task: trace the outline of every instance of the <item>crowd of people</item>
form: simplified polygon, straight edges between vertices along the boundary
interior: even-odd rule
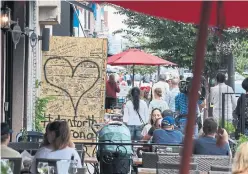
[[[140,140],[164,144],[182,144],[184,137],[188,114],[188,105],[191,82],[191,78],[186,79],[187,87],[189,89],[180,89],[180,83],[182,79],[175,77],[169,80],[168,79],[165,74],[161,74],[157,83],[153,84],[151,88],[147,87],[137,88],[139,87],[133,87],[130,91],[127,102],[125,103],[124,110],[123,121],[128,126],[133,140]],[[225,84],[225,75],[219,72],[216,77],[216,85],[211,88],[209,98],[211,103],[214,105],[213,110],[213,117],[203,120],[201,113],[207,106],[205,98],[199,97],[199,101],[197,102],[195,130],[194,132],[195,146],[194,153],[198,154],[225,155],[231,155],[230,148],[228,142],[228,135],[225,129],[219,129],[220,122],[220,118],[222,118],[222,93],[228,93],[225,102],[225,118],[231,122],[233,118],[230,114],[236,113],[240,121],[240,104],[237,105],[237,101],[232,88]],[[242,86],[248,93],[248,77],[242,82]],[[219,139],[225,139],[220,143]],[[200,96],[201,91],[199,91]]]
[[[36,160],[43,159],[70,160],[73,155],[77,164],[77,168],[81,168],[83,166],[81,158],[75,148],[75,144],[71,141],[70,130],[67,121],[54,121],[47,125],[46,130],[43,141],[40,147],[33,158],[30,172],[34,174],[38,173],[37,164]],[[193,152],[194,154],[217,155],[226,155],[233,157],[228,144],[228,136],[226,131],[222,129],[217,129],[217,123],[213,118],[209,118],[204,121],[203,128],[203,133],[200,137],[195,140]],[[167,116],[168,112],[164,112],[162,115],[156,108],[153,111],[154,116],[151,122],[155,121],[152,136],[153,136],[152,141],[156,142],[157,141],[164,143],[169,143],[178,144],[183,142],[183,134],[179,131],[175,129],[175,122],[173,117]],[[233,166],[233,174],[246,174],[248,171],[248,162],[247,164],[248,156],[248,142],[245,142],[240,145],[235,154]],[[12,131],[6,123],[1,123],[1,158],[5,158],[14,157],[20,158],[21,157],[20,153],[8,147],[8,143],[10,142],[10,138]],[[2,160],[0,165],[3,165]],[[168,135],[166,136],[159,136],[161,135]],[[163,118],[164,113],[165,117]]]
[[[127,101],[123,109],[123,121],[130,131],[132,140],[161,144],[183,145],[185,130],[185,126],[187,122],[188,112],[188,105],[189,89],[180,90],[180,78],[167,79],[166,75],[161,74],[158,82],[151,87],[142,87],[144,88],[133,87],[130,91]],[[226,130],[219,127],[219,119],[221,110],[218,98],[221,94],[219,94],[217,89],[224,92],[233,93],[232,89],[228,87],[226,88],[224,83],[225,79],[223,74],[218,74],[216,78],[218,84],[210,90],[210,99],[214,106],[214,112],[213,117],[209,117],[204,120],[202,126],[196,118],[194,141],[194,146],[193,153],[203,155],[223,155],[232,157],[232,152],[229,145],[229,136]],[[43,142],[40,148],[34,156],[31,168],[31,173],[37,173],[36,159],[42,158],[45,159],[66,159],[70,160],[73,155],[77,163],[77,167],[82,167],[81,159],[71,139],[70,129],[66,121],[55,121],[48,124],[45,131]],[[235,155],[234,162],[233,173],[244,173],[248,172],[248,141],[240,146]],[[10,140],[11,131],[6,123],[1,123],[1,157],[20,157],[20,153],[8,147]],[[106,104],[108,108],[116,102],[116,95],[120,90],[119,85],[115,80],[114,76],[110,75],[106,85]],[[230,95],[227,101],[231,105],[231,111],[235,111],[240,121],[241,111],[241,100],[235,101],[232,94]],[[199,116],[206,103],[203,98],[199,98],[196,111],[196,116]],[[242,86],[248,95],[248,77],[243,81]],[[188,88],[193,84],[189,83]],[[246,122],[246,131],[248,130]]]

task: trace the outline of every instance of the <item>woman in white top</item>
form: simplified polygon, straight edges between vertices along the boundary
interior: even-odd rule
[[[154,109],[153,109],[150,116],[150,120],[148,124],[144,127],[141,133],[141,134],[143,138],[147,135],[149,131],[152,127],[153,126],[155,127],[156,120],[162,118],[162,114],[160,110],[161,109],[156,108]]]
[[[130,130],[131,136],[132,136],[132,140],[140,140],[141,138],[141,133],[143,125],[147,123],[149,118],[148,113],[148,109],[147,105],[145,101],[140,99],[140,89],[136,87],[135,87],[131,89],[131,100],[127,101],[127,102],[124,108],[124,113],[123,122],[127,124],[127,125]]]
[[[77,167],[80,168],[82,167],[81,160],[79,156],[79,155],[75,149],[75,148],[70,147],[73,145],[71,141],[70,134],[70,130],[67,122],[65,121],[54,121],[48,125],[44,139],[43,146],[38,150],[33,159],[31,169],[31,173],[33,174],[37,174],[36,159],[42,158],[40,159],[53,159],[70,160],[73,155],[75,157],[74,158],[77,162]]]
[[[155,88],[154,93],[154,97],[152,101],[150,102],[149,107],[149,114],[151,114],[152,110],[156,108],[160,109],[161,113],[162,112],[169,109],[169,107],[167,103],[167,102],[162,99],[162,89],[160,88]]]

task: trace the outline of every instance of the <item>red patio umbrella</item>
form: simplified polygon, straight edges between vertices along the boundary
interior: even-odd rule
[[[183,0],[179,1],[143,1],[139,0],[133,1],[108,1],[103,2],[108,2],[122,7],[128,9],[150,15],[187,23],[192,23],[199,24],[200,20],[199,16],[201,12],[201,6],[203,1],[187,1]],[[247,16],[248,1],[213,1],[211,7],[212,8],[208,24],[215,26],[220,22],[227,27],[237,26],[243,28],[248,28],[248,21],[243,19]]]
[[[221,30],[225,27],[236,26],[243,28],[248,28],[248,20],[246,20],[247,13],[248,7],[248,1],[190,1],[191,2],[183,1],[116,1],[107,1],[113,4],[132,10],[155,16],[162,17],[168,19],[184,22],[195,23],[200,24],[198,32],[198,38],[196,44],[194,71],[193,83],[189,98],[189,110],[188,115],[189,115],[186,128],[186,132],[184,145],[183,156],[181,163],[180,170],[180,174],[188,174],[190,168],[189,164],[192,153],[193,139],[193,133],[195,122],[195,115],[196,105],[198,98],[197,92],[200,86],[201,76],[202,70],[204,66],[204,57],[206,48],[206,44],[208,32],[208,25],[218,26]]]
[[[133,78],[134,76],[134,66],[137,65],[153,65],[151,66],[160,65],[168,65],[166,66],[173,65],[178,65],[174,63],[173,63],[152,55],[144,52],[144,51],[137,49],[130,49],[128,50],[112,56],[108,58],[108,59],[107,63],[110,65],[133,65]],[[133,87],[134,85],[134,79],[133,81]]]
[[[112,56],[108,58],[108,59],[107,63],[110,65],[172,65],[170,66],[174,65],[174,66],[178,64],[176,64],[160,58],[159,57],[148,54],[141,50],[137,49],[130,49],[128,50]]]

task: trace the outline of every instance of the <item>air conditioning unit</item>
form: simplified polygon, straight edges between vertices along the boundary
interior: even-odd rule
[[[39,23],[45,25],[55,25],[60,23],[61,19],[61,1],[38,1],[39,3]]]
[[[38,0],[40,1],[36,1],[38,2],[38,6],[41,7],[54,7],[52,8],[60,7],[60,5],[61,1],[59,0],[48,0],[50,1]]]

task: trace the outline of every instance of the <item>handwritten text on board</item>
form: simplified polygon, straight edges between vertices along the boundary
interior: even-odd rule
[[[95,136],[91,129],[91,125],[103,121],[104,109],[105,81],[107,46],[107,40],[103,39],[66,37],[52,37],[50,41],[50,51],[43,53],[43,63],[42,80],[41,97],[53,96],[57,98],[49,103],[46,112],[46,120],[43,122],[44,128],[47,123],[56,120],[66,120],[70,126],[73,139],[79,141],[85,139],[93,139]]]

